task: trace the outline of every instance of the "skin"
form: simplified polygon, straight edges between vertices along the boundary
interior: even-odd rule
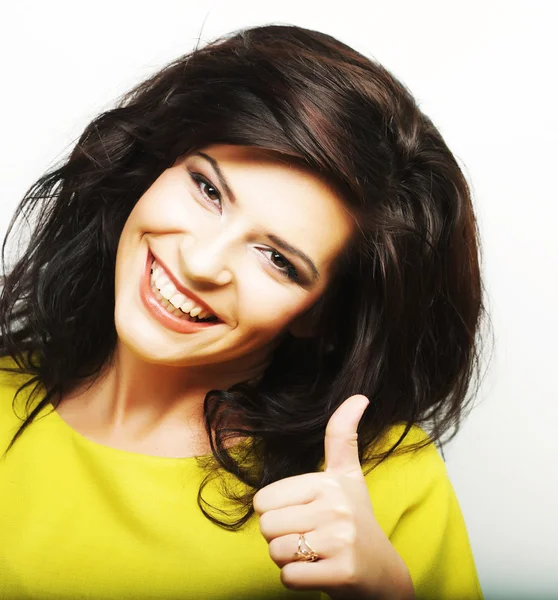
[[[71,426],[98,443],[146,454],[177,457],[211,453],[202,422],[204,396],[209,389],[224,389],[234,383],[259,376],[269,363],[274,348],[285,334],[304,335],[308,310],[319,300],[331,279],[334,261],[354,233],[354,223],[339,196],[322,180],[301,166],[287,163],[279,154],[248,147],[213,145],[201,150],[217,162],[233,195],[227,195],[210,162],[201,156],[183,156],[163,172],[137,202],[121,233],[116,260],[115,283],[115,321],[118,337],[115,358],[98,380],[75,389],[59,402],[58,412]],[[167,328],[153,317],[140,299],[139,287],[149,250],[161,260],[187,290],[194,291],[224,322],[203,331],[183,335]],[[279,237],[308,256],[318,272],[317,279],[303,259],[278,247],[266,234]],[[285,276],[286,262],[272,252],[277,249],[299,272],[298,283]],[[209,182],[201,183],[199,174]]]
[[[289,589],[300,591],[317,589],[325,592],[334,600],[411,600],[415,598],[413,584],[407,567],[375,519],[370,496],[358,454],[358,424],[369,403],[365,396],[355,395],[348,398],[329,419],[325,434],[324,445],[325,468],[323,472],[307,473],[279,480],[259,490],[253,498],[254,509],[260,520],[260,531],[268,543],[270,557],[281,570],[281,582]],[[318,553],[319,561],[311,562],[293,560],[293,550],[298,549],[299,533],[304,533],[306,544]]]
[[[268,365],[277,344],[285,335],[307,335],[311,328],[309,311],[320,299],[332,278],[334,262],[354,233],[354,224],[342,201],[326,183],[301,167],[286,163],[276,154],[246,147],[215,145],[202,150],[217,162],[234,195],[227,195],[209,161],[199,156],[183,156],[161,175],[137,202],[122,231],[117,253],[115,277],[115,321],[118,337],[115,357],[101,377],[63,397],[56,410],[76,431],[100,443],[125,450],[154,455],[174,457],[210,454],[202,420],[205,392],[259,376]],[[356,428],[367,403],[366,397],[352,396],[331,416],[325,436],[326,471],[282,479],[260,490],[254,497],[254,508],[260,519],[260,531],[269,544],[270,557],[281,569],[281,582],[290,589],[320,589],[335,599],[413,598],[412,584],[405,565],[377,523],[358,457]],[[154,318],[141,300],[139,288],[149,251],[159,258],[179,282],[210,306],[223,322],[204,330],[186,334],[173,331]],[[308,545],[320,551],[320,560],[312,563],[292,561],[300,532],[306,532]],[[281,250],[282,259],[270,237],[281,238],[311,259],[317,274],[295,254]],[[287,278],[285,258],[299,271],[298,282]],[[192,173],[204,176],[206,183],[194,180]]]

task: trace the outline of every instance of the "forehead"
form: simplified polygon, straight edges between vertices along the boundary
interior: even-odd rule
[[[212,145],[200,150],[216,160],[235,197],[235,209],[251,220],[255,229],[280,237],[310,256],[320,270],[326,271],[352,236],[355,224],[340,195],[331,184],[300,163],[276,152],[243,146],[221,145]],[[211,171],[210,164],[200,157],[191,156],[188,160],[194,160]],[[212,180],[217,185],[218,181]]]

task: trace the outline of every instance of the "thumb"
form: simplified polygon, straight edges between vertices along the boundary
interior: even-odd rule
[[[359,394],[351,396],[341,404],[330,418],[325,433],[325,470],[345,474],[357,472],[362,476],[362,471],[358,455],[357,428],[369,401],[365,396]]]

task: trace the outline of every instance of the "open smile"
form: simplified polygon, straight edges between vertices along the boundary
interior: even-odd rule
[[[178,290],[171,278],[172,277],[157,260],[152,253],[148,252],[146,263],[140,286],[140,295],[143,303],[154,318],[167,328],[180,333],[194,333],[223,323],[216,316],[211,314],[207,309],[197,298],[189,297],[183,294],[184,289]],[[159,291],[156,281],[160,281],[164,288]],[[199,320],[200,313],[206,320]],[[170,296],[172,303],[164,296]],[[154,265],[156,272],[152,273]]]

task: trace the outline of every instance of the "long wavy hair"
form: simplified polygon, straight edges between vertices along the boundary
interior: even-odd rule
[[[435,125],[420,110],[410,92],[385,68],[327,34],[299,27],[274,24],[235,31],[173,61],[120,98],[116,106],[93,119],[67,158],[32,185],[17,207],[2,247],[3,276],[0,300],[0,356],[11,356],[29,379],[15,393],[32,386],[22,424],[8,446],[7,453],[44,407],[80,378],[96,376],[113,356],[117,339],[114,321],[114,275],[116,251],[121,231],[136,202],[162,172],[181,156],[212,143],[252,146],[281,153],[288,160],[301,160],[319,176],[333,182],[358,224],[358,232],[333,281],[318,306],[316,334],[307,340],[287,336],[278,346],[270,365],[259,382],[240,382],[226,390],[209,390],[204,401],[204,420],[213,455],[197,458],[208,472],[198,492],[198,503],[205,516],[225,529],[239,529],[253,514],[252,499],[257,490],[279,479],[317,470],[324,459],[324,434],[328,420],[340,404],[353,393],[364,393],[371,401],[359,425],[359,454],[366,473],[397,450],[415,423],[427,430],[431,439],[408,447],[414,449],[431,442],[442,444],[454,436],[478,388],[483,301],[477,224],[466,179]],[[229,513],[216,509],[203,499],[201,490],[224,469],[247,486],[242,492],[221,488],[237,507]],[[33,222],[31,235],[11,268],[6,269],[5,248],[17,220]],[[379,452],[382,435],[394,424],[405,424],[400,437],[392,446]],[[227,439],[245,438],[244,454],[227,450]],[[40,388],[47,392],[34,402]]]

